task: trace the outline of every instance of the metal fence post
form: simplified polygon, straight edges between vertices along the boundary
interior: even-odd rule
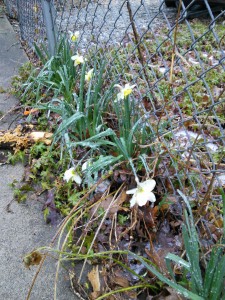
[[[6,9],[9,15],[11,14],[11,12],[9,4],[7,0],[4,0],[4,3],[6,7]]]
[[[52,0],[41,0],[42,6],[43,16],[46,28],[47,37],[48,41],[48,45],[50,54],[53,55],[55,54],[56,42],[56,29],[54,25],[54,21],[53,8]]]

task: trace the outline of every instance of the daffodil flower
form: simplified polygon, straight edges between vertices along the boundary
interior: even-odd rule
[[[126,194],[133,194],[133,195],[130,201],[130,207],[132,207],[136,204],[138,204],[139,206],[143,206],[148,202],[146,201],[155,202],[156,200],[156,198],[152,191],[155,187],[156,183],[152,178],[141,183],[137,180],[137,188],[133,189],[127,191]]]
[[[116,87],[118,87],[120,91],[117,95],[117,99],[116,101],[122,100],[132,93],[133,89],[136,85],[131,85],[128,83],[127,85],[126,83],[124,87],[123,87],[117,84],[113,86]]]
[[[85,81],[89,82],[91,79],[92,78],[94,69],[92,69],[88,71],[85,75]]]
[[[85,60],[84,60],[83,56],[79,55],[78,51],[77,54],[71,57],[71,58],[74,62],[74,66],[76,66],[84,63]]]
[[[86,171],[86,168],[87,170],[90,166],[91,168],[91,166],[93,163],[92,164],[92,159],[90,159],[85,162],[83,164],[81,168],[82,172]]]
[[[77,31],[73,32],[69,31],[70,39],[71,42],[75,43],[78,39],[80,34],[79,31]]]
[[[63,179],[68,182],[71,180],[75,182],[79,185],[81,184],[82,180],[78,173],[76,172],[74,167],[71,168],[65,171]]]

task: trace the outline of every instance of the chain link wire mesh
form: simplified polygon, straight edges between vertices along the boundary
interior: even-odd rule
[[[202,200],[208,197],[206,191],[210,185],[211,199],[216,200],[220,199],[219,187],[225,187],[225,68],[225,9],[222,1],[214,2],[203,0],[183,1],[178,15],[177,9],[165,6],[165,1],[141,0],[130,1],[104,0],[71,0],[65,1],[55,0],[53,3],[55,11],[54,23],[56,24],[58,34],[68,34],[68,31],[80,31],[80,36],[78,45],[79,51],[83,53],[91,60],[98,58],[107,62],[107,71],[109,75],[109,80],[123,84],[127,82],[136,84],[135,98],[138,104],[138,109],[143,110],[144,122],[149,126],[151,142],[143,147],[150,147],[152,151],[151,159],[155,161],[154,175],[161,187],[162,194],[175,195],[178,187],[195,199]],[[40,1],[29,1],[19,0],[23,5],[19,6],[20,23],[26,24],[21,26],[21,32],[23,39],[29,37],[29,41],[44,40],[44,30]],[[172,7],[175,2],[167,0],[166,4]]]
[[[21,38],[25,41],[26,41],[29,46],[32,46],[34,42],[35,43],[39,44],[43,42],[46,38],[46,32],[44,23],[43,19],[41,1],[32,0],[30,1],[22,0],[18,0],[18,13],[20,26]]]
[[[43,18],[41,0],[4,0],[7,9],[8,15],[12,18],[17,19],[19,22],[20,31],[21,39],[26,42],[29,47],[32,47],[34,43],[40,44],[46,41],[46,30]]]

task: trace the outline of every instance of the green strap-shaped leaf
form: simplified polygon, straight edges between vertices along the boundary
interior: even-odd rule
[[[189,299],[194,300],[203,300],[205,299],[201,297],[196,294],[193,293],[183,287],[175,282],[169,279],[162,274],[149,264],[146,262],[139,256],[129,251],[128,252],[128,253],[143,264],[146,268],[148,270],[160,279],[158,280],[160,280],[176,290],[176,291],[184,296]]]

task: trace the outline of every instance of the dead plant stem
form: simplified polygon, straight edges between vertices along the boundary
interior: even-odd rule
[[[105,213],[105,214],[102,219],[99,225],[97,230],[96,231],[93,239],[89,248],[87,252],[87,256],[89,254],[93,246],[99,232],[111,207],[118,194],[123,187],[123,185],[121,185],[121,186],[116,192]],[[81,278],[88,259],[86,258],[84,262],[78,279],[78,283],[80,283]]]
[[[173,77],[173,73],[174,63],[176,52],[176,45],[177,35],[179,20],[181,8],[181,0],[179,2],[179,3],[177,15],[176,19],[176,23],[174,31],[174,37],[172,53],[171,61],[170,72],[170,83],[172,86]]]

